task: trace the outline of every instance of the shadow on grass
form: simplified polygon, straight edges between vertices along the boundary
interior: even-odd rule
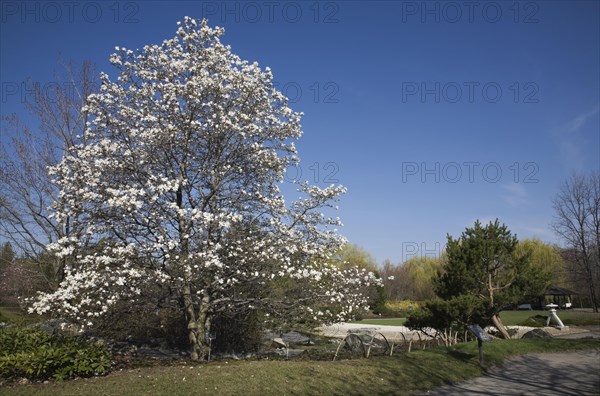
[[[490,394],[490,390],[503,390],[497,394],[508,395],[531,394],[571,396],[597,394],[600,384],[600,377],[597,369],[598,355],[597,351],[590,350],[555,355],[547,354],[534,354],[512,358],[503,366],[493,368],[483,377],[467,382],[432,390],[429,394],[438,396],[463,395],[479,395]]]
[[[407,354],[399,357],[401,361],[401,365],[395,364],[393,369],[388,371],[392,378],[391,383],[400,390],[397,394],[410,394],[416,391],[422,391],[436,386],[452,384],[456,383],[477,375],[481,375],[483,371],[476,360],[475,355],[465,352],[440,347],[438,350],[431,350],[424,353],[414,354]],[[414,387],[410,389],[406,389],[406,384],[410,384]]]
[[[466,363],[467,363],[474,360],[472,359],[478,359],[478,355],[476,354],[468,353],[463,351],[455,350],[448,350],[448,355],[455,359],[459,360]]]
[[[433,349],[408,353],[404,352],[393,356],[381,356],[370,358],[366,361],[361,370],[361,375],[354,375],[350,372],[339,371],[329,377],[329,388],[325,389],[316,384],[310,389],[310,393],[349,395],[409,395],[422,392],[438,386],[454,384],[479,375],[483,374],[484,370],[478,365],[477,354],[441,347]],[[353,365],[360,362],[351,363],[347,361],[339,363]]]

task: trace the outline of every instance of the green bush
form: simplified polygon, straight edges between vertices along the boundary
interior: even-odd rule
[[[524,321],[523,321],[517,324],[520,326],[537,327],[545,327],[547,322],[547,316],[541,315],[536,315],[530,317]]]
[[[105,374],[109,371],[111,363],[111,356],[105,345],[101,342],[92,342],[80,338],[65,335],[51,336],[44,332],[36,329],[12,327],[0,329],[0,377],[9,380],[24,378],[36,381],[51,379],[60,380],[71,378]]]
[[[262,314],[256,311],[253,311],[246,315],[230,313],[220,313],[214,317],[211,327],[215,338],[212,344],[213,350],[217,352],[230,353],[241,353],[256,352],[260,349],[264,332],[263,323],[264,319]]]
[[[493,310],[491,306],[477,297],[472,295],[459,295],[446,300],[434,300],[426,301],[423,307],[413,311],[407,318],[405,325],[413,330],[427,331],[425,329],[434,329],[442,333],[455,332],[459,334],[464,334],[469,324],[478,324],[484,329],[490,322],[490,318]]]
[[[132,342],[137,345],[151,344],[158,340],[165,340],[169,348],[188,349],[188,343],[187,324],[181,310],[172,308],[157,309],[156,306],[148,305],[132,306],[126,303],[120,303],[110,309],[108,314],[94,320],[94,327],[89,331],[95,336],[105,339],[111,339],[115,341],[125,341]]]

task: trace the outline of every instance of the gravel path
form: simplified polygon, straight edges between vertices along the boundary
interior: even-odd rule
[[[426,393],[431,396],[456,395],[542,395],[546,396],[557,395],[565,396],[586,395],[600,395],[600,350],[588,350],[579,352],[565,353],[531,354],[510,359],[504,366],[491,369],[486,375],[457,385],[440,387]]]

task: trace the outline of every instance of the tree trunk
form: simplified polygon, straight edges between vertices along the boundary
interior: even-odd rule
[[[495,327],[497,328],[504,339],[510,339],[510,336],[506,328],[497,314],[496,314],[492,316],[492,321]]]
[[[207,295],[200,301],[197,314],[194,309],[193,301],[191,297],[189,285],[184,288],[184,293],[183,298],[185,306],[185,311],[187,320],[188,338],[190,349],[190,358],[194,361],[204,361],[208,354],[208,335],[210,331],[210,318],[208,314],[210,299]]]
[[[189,285],[185,285],[183,292],[183,300],[187,322],[188,338],[190,349],[190,357],[192,361],[197,361],[203,358],[202,350],[200,344],[201,340],[199,336],[199,331],[198,320],[197,320],[191,296],[191,289]]]
[[[596,291],[596,284],[594,278],[593,262],[592,264],[588,258],[586,261],[585,256],[582,261],[584,262],[587,285],[589,290],[589,294],[590,300],[592,306],[593,312],[598,313],[598,303]]]
[[[199,347],[201,351],[201,356],[200,360],[205,360],[206,356],[207,358],[209,348],[208,337],[210,333],[210,324],[211,326],[210,318],[208,314],[210,299],[206,294],[201,300],[199,305],[198,312],[198,317],[197,321],[198,327],[198,339]]]
[[[590,295],[590,299],[592,304],[593,312],[597,313],[598,312],[599,312],[597,299],[594,281],[590,279],[589,283]]]
[[[492,321],[494,325],[498,330],[504,339],[510,339],[510,335],[499,317],[497,313],[492,316]],[[494,291],[491,272],[488,276],[488,290],[489,294],[490,304],[492,307],[494,304]]]

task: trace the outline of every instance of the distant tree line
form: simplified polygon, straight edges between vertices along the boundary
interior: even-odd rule
[[[600,302],[600,173],[593,172],[588,174],[574,174],[563,183],[553,202],[555,217],[552,225],[554,230],[565,246],[562,255],[569,266],[569,277],[574,286],[580,291],[589,296],[589,301],[595,312],[599,311]]]
[[[541,294],[547,286],[552,285],[576,291],[577,304],[594,308],[589,286],[592,282],[596,291],[596,296],[600,295],[600,272],[597,267],[583,265],[582,260],[576,249],[561,247],[546,243],[538,238],[520,240],[514,250],[521,255],[528,255],[533,269],[532,276],[547,280],[537,288],[535,293]],[[433,281],[438,272],[443,271],[448,259],[447,255],[444,250],[439,257],[421,256],[414,256],[402,263],[395,264],[389,259],[384,260],[381,267],[381,275],[383,282],[387,301],[400,301],[404,300],[423,301],[437,298]],[[534,296],[523,296],[523,301],[527,300]]]

